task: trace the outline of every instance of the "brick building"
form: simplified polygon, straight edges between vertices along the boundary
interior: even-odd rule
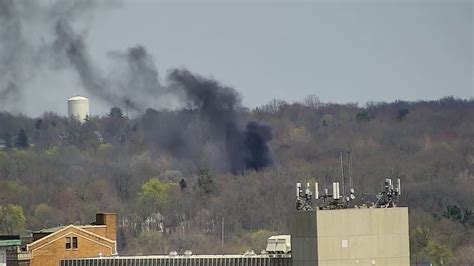
[[[71,225],[42,230],[33,233],[33,242],[26,245],[26,249],[31,255],[30,266],[59,265],[60,259],[87,257],[94,257],[99,255],[110,256],[117,253],[116,246],[116,214],[112,213],[97,213],[95,223],[91,225]]]

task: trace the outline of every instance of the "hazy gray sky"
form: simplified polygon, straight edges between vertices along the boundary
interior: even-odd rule
[[[473,1],[467,0],[433,1],[387,1],[261,1],[137,1],[127,0],[118,7],[98,11],[88,28],[86,40],[93,56],[103,67],[107,67],[107,52],[126,49],[137,44],[143,45],[154,57],[162,80],[169,69],[177,67],[185,67],[204,76],[213,77],[223,83],[233,87],[242,94],[244,105],[253,107],[264,104],[273,99],[283,99],[288,101],[303,100],[307,95],[316,94],[323,102],[357,102],[364,104],[368,101],[419,100],[436,99],[449,95],[464,98],[474,97],[473,78]],[[31,92],[42,100],[43,104],[26,104],[24,113],[36,115],[48,110],[66,114],[66,97],[76,94],[84,94],[79,84],[71,84],[68,76],[60,73],[37,83],[38,92]],[[105,112],[109,107],[91,99],[91,112],[96,114]],[[61,88],[58,93],[38,94],[52,87]]]
[[[435,99],[449,95],[467,98],[474,97],[473,75],[473,1],[321,1],[299,2],[244,1],[206,2],[202,1],[184,2],[149,1],[125,1],[122,7],[108,11],[95,21],[89,35],[91,46],[96,56],[101,57],[109,50],[126,48],[141,43],[154,55],[161,74],[170,68],[184,66],[205,76],[211,76],[241,92],[244,104],[252,107],[263,104],[275,98],[289,100],[301,100],[307,95],[316,93],[323,101],[340,102],[355,102],[430,99]]]

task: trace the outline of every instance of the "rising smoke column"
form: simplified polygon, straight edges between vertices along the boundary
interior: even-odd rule
[[[239,94],[232,88],[224,86],[214,80],[204,78],[194,74],[187,70],[182,70],[176,69],[169,73],[168,79],[172,88],[183,90],[187,98],[187,105],[196,109],[200,117],[209,123],[215,138],[223,141],[226,148],[226,155],[230,165],[230,170],[234,173],[238,173],[244,170],[249,169],[259,170],[272,164],[271,157],[267,143],[272,139],[271,129],[267,126],[258,124],[257,122],[249,122],[245,129],[241,129],[238,111],[241,106],[241,99]]]
[[[245,126],[245,120],[240,113],[241,105],[240,95],[232,88],[222,85],[217,81],[196,75],[185,69],[173,69],[167,77],[168,84],[160,84],[158,72],[151,54],[141,44],[122,51],[113,51],[108,53],[114,69],[104,74],[94,61],[88,49],[85,30],[77,30],[78,25],[86,26],[99,5],[99,1],[87,0],[28,1],[0,0],[0,104],[4,107],[6,102],[13,106],[22,106],[17,103],[29,95],[26,84],[42,71],[71,70],[81,85],[89,94],[111,105],[138,111],[143,111],[150,106],[158,109],[178,107],[186,108],[177,113],[168,112],[161,121],[159,133],[170,141],[155,140],[163,148],[174,154],[196,156],[201,144],[197,136],[218,147],[218,153],[228,161],[227,169],[235,173],[248,169],[260,169],[272,163],[267,143],[271,138],[271,128],[252,121]],[[182,121],[183,116],[187,122]]]
[[[43,75],[37,73],[50,73],[59,70],[71,70],[83,88],[92,96],[101,100],[111,107],[116,106],[124,107],[137,111],[144,111],[147,106],[157,107],[157,102],[166,107],[167,99],[159,99],[169,95],[163,91],[164,87],[159,84],[157,72],[150,54],[141,46],[133,47],[124,52],[110,52],[110,58],[122,74],[103,73],[91,56],[86,41],[87,29],[97,10],[106,9],[116,5],[117,1],[71,0],[42,1],[24,0],[0,0],[0,104],[9,109],[20,106],[24,99],[30,95],[37,82],[32,82],[36,78],[41,79]]]
[[[88,92],[113,106],[119,106],[129,108],[135,111],[143,111],[144,106],[150,104],[149,100],[158,98],[163,87],[160,84],[158,80],[158,73],[151,57],[145,49],[141,46],[129,48],[126,53],[115,52],[111,52],[110,55],[116,62],[121,61],[125,62],[122,67],[123,74],[106,78],[94,64],[89,54],[82,35],[76,34],[67,20],[59,20],[56,24],[55,31],[56,35],[55,48],[59,53],[60,57],[64,56],[69,64],[76,72],[82,85]]]
[[[161,100],[160,106],[166,106],[161,102],[178,101],[183,106],[197,112],[200,121],[191,121],[184,127],[182,121],[173,121],[169,119],[161,126],[160,135],[169,142],[164,144],[160,139],[161,146],[174,153],[195,156],[198,142],[194,141],[195,136],[200,130],[192,127],[198,125],[206,127],[211,141],[219,143],[223,145],[222,149],[228,162],[229,168],[234,174],[247,169],[253,169],[258,170],[271,164],[272,162],[267,142],[271,140],[271,128],[254,122],[249,123],[243,130],[241,124],[243,119],[238,115],[238,110],[242,108],[240,95],[232,88],[222,85],[217,81],[196,75],[185,69],[176,69],[171,71],[166,78],[169,84],[163,85],[159,82],[159,76],[153,58],[144,47],[139,45],[130,48],[124,52],[115,51],[108,53],[120,72],[105,79],[94,65],[89,55],[82,35],[76,33],[67,20],[62,19],[57,21],[55,29],[56,39],[55,48],[63,53],[63,57],[67,58],[70,65],[77,73],[82,84],[88,91],[113,105],[124,106],[138,111],[147,106],[152,106]]]
[[[244,132],[245,139],[244,140],[244,146],[248,149],[247,153],[243,154],[245,167],[247,169],[253,169],[258,170],[264,167],[271,165],[273,162],[267,143],[272,140],[272,131],[269,126],[260,124],[253,121],[248,123]]]
[[[74,33],[73,29],[67,20],[61,19],[56,22],[55,29],[56,39],[54,43],[54,49],[57,51],[55,55],[61,59],[66,58],[66,60],[77,73],[84,88],[95,95],[100,97],[102,99],[106,99],[115,105],[121,102],[115,97],[117,96],[108,92],[109,85],[107,81],[98,74],[99,70],[95,68],[92,63],[82,36]]]
[[[12,0],[0,0],[0,105],[14,108],[21,97],[21,87],[29,75],[30,70],[25,64],[31,54],[28,46],[28,42],[23,38],[23,28],[20,9]],[[26,5],[29,3],[22,3]]]
[[[166,108],[172,108],[178,106],[181,101],[179,93],[170,91],[168,87],[161,84],[158,71],[153,57],[142,45],[138,45],[128,48],[125,52],[117,51],[109,52],[108,55],[114,64],[115,68],[109,79],[113,80],[115,91],[124,96],[124,101],[127,108],[131,103],[137,110],[144,111],[147,107]]]
[[[108,76],[103,74],[92,59],[87,47],[84,34],[80,34],[72,25],[76,16],[69,16],[61,15],[54,22],[54,32],[55,40],[53,46],[54,54],[59,57],[59,61],[66,62],[65,66],[72,68],[77,74],[82,85],[91,95],[96,96],[111,106],[118,106],[137,111],[144,111],[146,106],[150,106],[161,94],[159,92],[163,89],[158,80],[158,73],[153,62],[151,55],[141,46],[132,47],[123,53],[115,51],[109,53],[109,58],[113,60],[115,65],[120,66],[120,73],[112,73]],[[75,8],[67,5],[68,1],[61,5],[61,1],[56,2],[55,13],[64,13],[64,9],[71,13],[76,10],[97,8],[97,1],[88,0],[82,1],[72,1],[77,5]]]
[[[90,14],[97,6],[96,1],[88,0],[74,1],[66,0],[62,1],[0,0],[0,104],[8,109],[22,111],[18,109],[34,89],[35,79],[42,77],[45,72],[57,70],[60,66],[56,65],[56,52],[53,42],[54,37],[53,26],[60,20],[64,18],[68,21],[77,21]]]
[[[89,54],[83,36],[75,32],[67,20],[62,19],[57,21],[55,29],[56,39],[54,44],[55,50],[59,52],[59,56],[66,58],[69,65],[77,73],[83,87],[91,94],[97,96],[102,100],[112,106],[118,106],[133,110],[142,112],[148,107],[172,107],[180,96],[177,92],[173,93],[165,86],[160,85],[158,72],[154,62],[153,58],[143,46],[139,45],[130,48],[125,52],[114,51],[108,53],[109,57],[114,63],[116,73],[112,72],[108,77],[102,75],[100,70],[95,65]]]

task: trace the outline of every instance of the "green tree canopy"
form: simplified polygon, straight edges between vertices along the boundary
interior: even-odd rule
[[[148,215],[159,210],[165,208],[169,204],[170,200],[170,193],[177,185],[173,183],[169,183],[163,182],[157,178],[151,178],[143,184],[140,191],[138,196],[139,202],[141,207],[144,212],[143,214]]]
[[[48,227],[52,225],[52,221],[56,214],[56,210],[45,203],[41,203],[36,206],[34,210],[34,218],[37,222],[37,226],[44,228]]]
[[[425,248],[425,252],[432,261],[433,265],[449,265],[449,263],[452,258],[452,253],[448,247],[439,242],[434,240],[430,240]]]
[[[3,232],[9,234],[20,233],[24,229],[26,221],[23,211],[22,207],[17,205],[11,204],[7,204],[7,205],[0,207],[1,212],[0,213],[0,231],[5,231]]]

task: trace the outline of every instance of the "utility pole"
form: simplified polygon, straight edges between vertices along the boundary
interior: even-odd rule
[[[224,255],[224,235],[225,223],[225,219],[223,215],[222,219],[221,232],[221,242],[222,252]]]

